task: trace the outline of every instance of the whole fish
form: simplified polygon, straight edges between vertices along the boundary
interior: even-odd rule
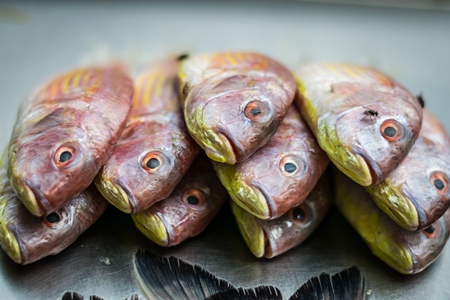
[[[262,257],[271,258],[279,255],[301,244],[317,227],[321,222],[326,214],[332,203],[331,187],[327,178],[328,174],[324,174],[319,181],[316,186],[307,197],[303,203],[290,209],[287,213],[273,220],[261,220],[241,208],[231,200],[231,207],[240,231],[245,241],[253,254],[257,257]]]
[[[177,79],[177,63],[175,59],[166,59],[155,64],[142,74],[136,78],[133,105],[126,127],[111,156],[95,180],[96,185],[108,201],[125,213],[136,213],[146,209],[156,202],[168,197],[191,165],[200,148],[190,136],[186,128],[179,101]]]
[[[399,272],[405,274],[414,274],[422,271],[428,266],[437,258],[444,246],[449,236],[450,228],[450,212],[449,210],[438,220],[424,230],[416,231],[409,231],[404,229],[397,224],[375,205],[369,194],[364,188],[353,182],[340,172],[335,172],[335,204],[344,216],[363,239],[374,254],[390,266]]]
[[[146,210],[132,215],[133,220],[138,229],[151,240],[161,246],[174,246],[189,238],[200,234],[207,226],[218,212],[225,201],[227,197],[227,193],[215,175],[211,163],[204,154],[200,153],[187,173],[169,197],[155,204]]]
[[[45,84],[23,102],[20,108],[9,146],[8,154],[9,158],[8,175],[15,192],[32,214],[39,216],[55,211],[66,201],[87,188],[91,183],[111,153],[123,129],[130,110],[133,93],[132,81],[120,66],[115,65],[110,67],[95,67],[80,69],[65,73]]]
[[[7,177],[6,168],[2,167],[0,170],[0,243],[2,247],[11,259],[17,263],[24,265],[32,263],[44,257],[57,254],[66,248],[71,244],[102,215],[108,204],[108,203],[100,194],[93,185],[86,190],[78,194],[67,201],[57,210],[42,217],[38,217],[31,214],[25,206],[18,198],[14,192]]]
[[[231,197],[239,206],[260,219],[272,219],[277,218],[284,214],[294,206],[301,204],[314,187],[328,164],[329,160],[324,151],[320,149],[318,143],[295,107],[291,106],[277,131],[267,144],[260,148],[248,159],[234,165],[225,164],[214,162],[213,165],[222,183],[227,189]]]
[[[293,100],[296,89],[295,81],[289,70],[279,63],[261,54],[240,52],[228,52],[195,56],[181,61],[179,75],[181,80],[182,104],[187,128],[194,139],[206,152],[210,159],[223,163],[234,164],[246,159],[273,136]]]
[[[303,117],[316,137],[321,148],[326,152],[333,163],[350,178],[361,185],[366,186],[381,182],[404,158],[414,143],[421,128],[422,116],[422,109],[418,100],[400,85],[388,77],[372,69],[357,66],[341,64],[323,64],[308,65],[296,72],[299,90],[301,95],[296,102]]]
[[[367,187],[367,189],[378,206],[398,224],[408,230],[419,230],[428,227],[444,214],[450,205],[450,139],[445,129],[429,111],[423,109],[423,121],[419,137],[406,157],[396,169],[392,171],[388,177],[379,184]]]

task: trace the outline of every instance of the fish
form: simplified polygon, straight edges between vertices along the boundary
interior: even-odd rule
[[[198,155],[192,166],[169,197],[156,203],[146,210],[131,215],[136,227],[147,237],[158,245],[167,247],[177,245],[182,242],[203,232],[216,215],[227,198],[227,192],[215,175],[209,159],[203,153]]]
[[[74,70],[62,74],[42,85],[22,103],[13,130],[8,150],[8,177],[15,192],[34,216],[41,216],[54,212],[69,199],[87,188],[92,182],[99,171],[110,155],[126,123],[127,117],[130,111],[133,94],[133,83],[123,67],[116,65],[104,67],[88,67]]]
[[[319,146],[315,138],[295,107],[291,106],[275,134],[269,141],[245,161],[232,165],[223,163],[213,162],[216,173],[233,200],[241,207],[258,218],[263,219],[276,219],[283,215],[293,207],[301,204],[314,187],[330,161],[327,156]]]
[[[257,257],[273,258],[299,245],[312,234],[314,230],[318,227],[325,216],[333,201],[331,193],[331,186],[328,179],[328,175],[326,172],[321,178],[314,189],[310,193],[302,204],[295,206],[283,215],[275,219],[269,220],[261,220],[254,216],[231,201],[231,207],[240,231],[247,245],[252,253]]]
[[[381,182],[399,165],[411,148],[418,136],[422,121],[422,108],[418,100],[403,87],[392,79],[376,70],[361,66],[333,63],[318,63],[303,66],[295,73],[297,80],[300,97],[296,98],[296,103],[303,117],[316,137],[320,146],[328,155],[333,164],[350,178],[362,186],[368,186]]]
[[[357,184],[340,172],[335,172],[335,205],[342,214],[363,239],[374,255],[378,257],[398,272],[404,274],[415,274],[420,272],[427,268],[438,256],[448,240],[450,229],[450,212],[448,209],[441,218],[425,229],[417,231],[408,231],[401,227],[382,211],[378,208],[365,188]]]
[[[186,173],[199,152],[200,148],[190,136],[187,130],[179,101],[177,73],[178,69],[177,61],[171,58],[167,58],[156,62],[136,78],[133,105],[125,128],[113,152],[96,178],[95,183],[97,187],[109,202],[125,213],[137,213],[145,210],[155,203],[168,197]]]
[[[9,257],[15,262],[23,265],[30,264],[50,255],[58,254],[70,245],[101,216],[107,207],[108,203],[100,194],[93,185],[84,191],[76,195],[63,204],[59,209],[42,217],[38,217],[30,213],[26,207],[14,192],[10,183],[7,177],[6,165],[2,164],[3,168],[0,168],[0,244]]]
[[[378,184],[366,187],[377,205],[381,209],[399,225],[409,231],[421,230],[428,227],[443,215],[450,205],[450,138],[444,127],[439,122],[430,112],[424,109],[422,127],[418,138],[406,157],[395,170],[391,172],[387,178]]]
[[[180,85],[180,91],[182,95],[182,106],[187,127],[191,135],[206,153],[210,159],[223,163],[234,164],[245,160],[274,135],[285,114],[293,100],[296,90],[296,85],[292,74],[286,67],[274,60],[261,54],[249,52],[222,52],[186,57],[180,61],[179,71]]]
[[[138,250],[134,256],[134,269],[140,287],[148,299],[175,299],[180,300],[203,299],[207,300],[224,299],[285,299],[278,287],[263,285],[251,288],[235,287],[225,280],[217,277],[200,266],[191,264],[173,256],[163,257],[146,250]],[[323,272],[319,276],[311,278],[296,290],[289,300],[309,300],[324,299],[347,300],[361,300],[367,298],[368,291],[365,277],[357,267],[353,266],[342,270],[333,275]]]

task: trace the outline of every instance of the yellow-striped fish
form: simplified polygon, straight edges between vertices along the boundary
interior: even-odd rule
[[[335,170],[335,204],[344,216],[363,239],[374,254],[390,266],[399,272],[405,274],[414,274],[422,271],[432,263],[438,256],[445,245],[449,236],[450,230],[450,211],[448,210],[441,218],[425,229],[418,231],[409,231],[404,229],[397,224],[375,205],[368,192],[362,187],[351,180],[339,171]]]
[[[320,146],[328,155],[331,160],[342,172],[361,185],[366,186],[381,182],[404,158],[414,143],[420,131],[422,119],[422,109],[419,101],[404,88],[388,77],[372,69],[353,65],[321,63],[304,66],[296,72],[299,90],[301,95],[296,102],[303,117],[316,137]]]
[[[295,81],[289,70],[279,63],[261,54],[240,52],[231,52],[201,55],[185,59],[181,63],[179,74],[181,81],[182,102],[187,128],[194,139],[206,152],[211,159],[219,162],[231,164],[245,160],[272,137],[276,131],[293,99],[296,90]]]
[[[15,192],[32,214],[39,216],[53,212],[69,199],[87,188],[91,183],[111,153],[126,123],[126,119],[130,111],[133,92],[132,80],[121,67],[116,65],[107,67],[89,67],[62,74],[44,85],[23,102],[14,127],[8,151],[8,176]]]
[[[146,209],[156,202],[168,197],[187,171],[200,149],[188,132],[185,125],[179,101],[177,79],[177,63],[175,59],[166,59],[156,63],[136,78],[133,106],[127,125],[114,151],[101,171],[95,181],[98,188],[109,202],[124,212],[129,213],[136,213]]]

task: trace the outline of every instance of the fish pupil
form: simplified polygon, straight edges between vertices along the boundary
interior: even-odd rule
[[[187,198],[187,202],[192,205],[197,205],[199,202],[198,198],[194,196],[190,196]]]
[[[68,151],[65,151],[61,153],[60,158],[60,162],[65,162],[71,159],[72,158],[72,154]]]
[[[444,184],[441,180],[437,179],[435,181],[434,179],[434,183],[433,181],[435,187],[439,190],[442,190],[443,189],[445,185]]]
[[[147,167],[151,169],[154,169],[160,166],[160,162],[159,160],[155,158],[151,158],[147,163]]]
[[[305,214],[304,210],[298,207],[293,210],[293,217],[295,220],[302,221],[305,217],[306,214]]]
[[[424,229],[424,231],[425,231],[430,234],[431,234],[435,231],[435,227],[432,225],[430,225],[430,226]]]
[[[395,136],[397,132],[395,128],[391,127],[386,127],[384,130],[384,134],[389,137],[393,137]]]
[[[47,215],[46,220],[50,223],[56,223],[60,221],[61,220],[61,216],[60,218],[59,214],[55,213],[50,213],[52,214]]]
[[[288,173],[292,173],[296,171],[297,169],[296,165],[292,163],[286,163],[284,166],[284,170]]]
[[[252,108],[250,111],[250,115],[253,117],[255,117],[261,114],[262,112],[260,108]]]

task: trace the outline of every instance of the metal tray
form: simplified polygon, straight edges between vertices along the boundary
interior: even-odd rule
[[[168,54],[232,50],[252,50],[265,53],[293,68],[310,61],[343,61],[374,66],[396,78],[414,93],[423,92],[428,108],[450,129],[448,92],[450,63],[450,15],[449,11],[400,9],[309,3],[281,2],[166,2],[140,2],[124,3],[103,1],[94,3],[0,3],[0,149],[7,145],[20,103],[39,83],[63,71],[80,65],[118,59],[126,60],[133,68]],[[358,266],[366,276],[371,293],[369,299],[450,299],[450,293],[447,288],[450,262],[450,247],[445,248],[436,262],[421,274],[408,276],[398,274],[372,255],[361,239],[339,213],[333,209],[319,228],[303,245],[275,259],[255,259],[240,236],[229,209],[226,205],[219,215],[204,233],[174,248],[164,249],[147,240],[134,226],[130,217],[110,207],[102,218],[72,245],[61,253],[27,266],[16,265],[0,250],[0,294],[2,299],[57,299],[67,290],[80,292],[85,296],[95,294],[106,299],[122,299],[136,292],[143,296],[136,281],[131,260],[137,249],[148,249],[163,255],[173,255],[202,267],[237,286],[276,285],[287,298],[306,280],[323,272],[333,273],[354,265]]]

